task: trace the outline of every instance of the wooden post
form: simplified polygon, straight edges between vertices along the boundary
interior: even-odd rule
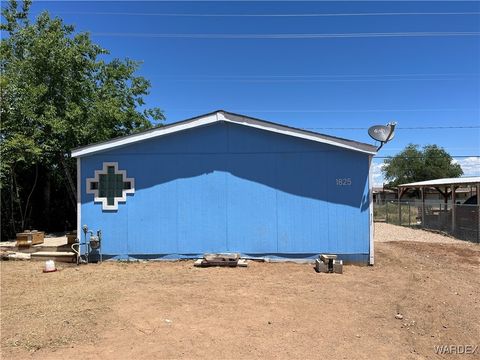
[[[456,199],[456,187],[453,185],[451,185],[452,203],[452,227],[451,231],[453,235],[455,233],[456,213],[456,203],[455,205]]]
[[[408,216],[409,222],[408,226],[411,226],[411,215],[410,202],[408,202]]]
[[[386,219],[386,223],[389,223],[388,208],[388,200],[387,202],[385,198],[385,207]]]
[[[421,215],[422,227],[425,227],[425,196],[424,187],[421,187],[421,198],[422,200],[421,213],[422,211]]]
[[[445,211],[448,211],[448,199],[449,195],[450,195],[448,191],[448,187],[446,186],[444,191],[439,187],[435,187],[436,190],[443,196],[444,200],[445,207]],[[441,211],[441,207],[440,205],[440,209]]]
[[[398,225],[402,225],[401,216],[401,205],[400,201],[401,197],[401,190],[399,187],[397,193],[398,194],[397,198],[398,216]]]
[[[402,225],[402,214],[401,203],[401,199],[405,191],[406,190],[402,188],[398,188],[398,224],[401,225]]]

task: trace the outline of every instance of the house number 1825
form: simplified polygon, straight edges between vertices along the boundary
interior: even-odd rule
[[[339,186],[351,186],[352,183],[351,178],[337,178],[336,181],[336,185]]]

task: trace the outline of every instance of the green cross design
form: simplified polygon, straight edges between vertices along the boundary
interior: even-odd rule
[[[100,174],[98,183],[92,186],[98,186],[98,197],[103,198],[107,198],[107,205],[114,205],[114,201],[115,197],[122,197],[123,190],[130,189],[131,185],[130,182],[124,182],[123,175],[121,174],[115,174],[115,168],[112,166],[107,166],[107,174]]]

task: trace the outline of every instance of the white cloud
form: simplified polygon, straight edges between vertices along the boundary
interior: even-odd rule
[[[464,173],[463,177],[464,176],[480,176],[480,157],[468,157],[466,158],[455,159],[451,162],[453,163],[460,164]]]
[[[373,186],[377,187],[381,187],[383,185],[384,181],[382,170],[384,164],[383,162],[381,163],[372,163],[371,168]]]

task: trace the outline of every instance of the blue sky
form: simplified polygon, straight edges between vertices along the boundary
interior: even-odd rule
[[[458,159],[467,175],[480,175],[480,153],[480,35],[465,36],[465,33],[480,33],[480,2],[386,2],[266,1],[208,2],[204,1],[94,2],[40,2],[33,4],[32,16],[44,10],[61,17],[79,31],[90,31],[94,41],[111,51],[111,57],[128,58],[144,61],[139,73],[152,81],[151,94],[146,98],[148,106],[158,106],[165,111],[169,123],[217,109],[223,109],[329,134],[372,143],[365,130],[371,125],[397,121],[398,129],[395,139],[380,151],[379,156],[388,156],[396,153],[409,143],[438,144],[454,155],[472,156]],[[231,38],[232,35],[301,34],[413,33],[450,33],[450,36],[428,36],[320,38]],[[384,159],[377,158],[374,166],[376,184],[381,183],[380,165]],[[166,34],[193,34],[201,38],[160,37]],[[422,127],[444,127],[465,126],[471,128],[453,129],[407,129]],[[222,34],[230,38],[206,38],[200,34]],[[338,14],[384,13],[380,16],[338,15]],[[267,15],[291,15],[289,16],[230,16],[235,15]],[[385,13],[407,13],[411,15],[385,15]],[[309,14],[309,16],[290,16],[294,14]],[[362,128],[358,129],[332,129],[328,128]],[[196,16],[177,16],[190,13]],[[311,14],[337,14],[321,16]]]

